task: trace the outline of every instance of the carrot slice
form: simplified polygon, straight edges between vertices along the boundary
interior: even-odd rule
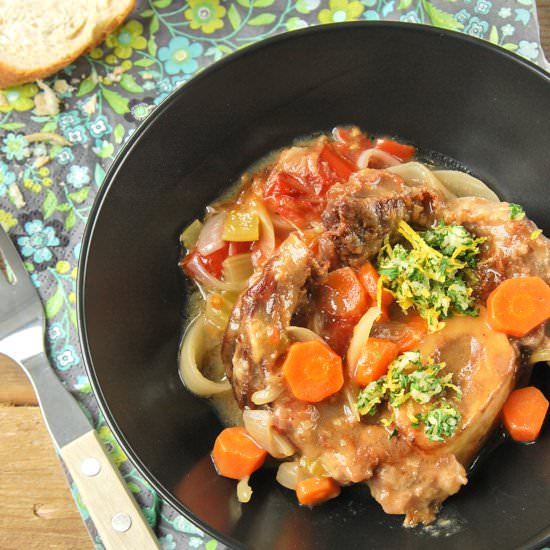
[[[388,340],[380,338],[369,338],[359,358],[354,375],[355,379],[361,386],[365,386],[386,374],[389,366],[399,353],[399,347],[394,343]]]
[[[381,138],[376,140],[376,148],[386,152],[403,161],[408,161],[412,157],[416,150],[414,146],[403,144],[393,140],[385,138]]]
[[[323,283],[317,290],[316,296],[321,310],[331,316],[342,318],[360,318],[367,309],[369,305],[367,295],[356,274],[351,268],[345,267],[329,273],[326,279]]]
[[[312,403],[321,401],[340,390],[344,383],[342,359],[324,343],[319,341],[296,342],[291,346],[282,367],[284,377],[293,395],[300,400]]]
[[[326,144],[321,151],[319,156],[320,160],[326,162],[339,179],[347,181],[352,173],[356,171],[356,167],[337,153],[331,145]]]
[[[375,302],[377,298],[377,285],[380,276],[375,267],[370,262],[366,262],[359,270],[358,277],[363,286],[370,297]],[[382,306],[389,306],[393,301],[393,296],[387,289],[383,289],[382,294]]]
[[[225,428],[217,437],[213,448],[212,457],[216,468],[219,474],[226,477],[234,479],[241,479],[252,474],[255,471],[262,466],[268,453],[254,441],[244,428],[240,427]]]
[[[397,340],[395,342],[399,348],[399,353],[414,350],[422,342],[428,331],[427,322],[417,313],[413,313],[405,319],[405,325],[404,329]]]
[[[296,486],[296,492],[298,500],[301,505],[315,505],[339,496],[341,491],[340,487],[332,478],[324,477],[312,477],[298,482]]]
[[[380,276],[375,268],[369,261],[360,268],[358,275],[359,279],[373,303],[377,303],[377,285]],[[382,302],[381,306],[382,313],[379,319],[380,320],[384,321],[389,319],[388,308],[394,299],[392,294],[387,289],[383,288],[382,293]]]
[[[524,442],[530,442],[537,439],[544,421],[549,405],[548,401],[540,390],[535,387],[532,386],[512,391],[502,409],[502,416],[504,425],[509,434],[515,441]]]
[[[487,301],[488,321],[492,328],[512,336],[521,337],[528,333],[550,317],[550,287],[541,277],[522,277],[503,281],[489,296]]]

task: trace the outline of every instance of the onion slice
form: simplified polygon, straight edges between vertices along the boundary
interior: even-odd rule
[[[271,219],[275,230],[279,235],[283,234],[286,236],[293,230],[297,229],[296,225],[291,222],[285,218],[277,214],[271,214]]]
[[[349,422],[353,423],[360,422],[361,418],[357,408],[357,395],[354,396],[352,388],[349,386],[347,386],[344,391],[345,402],[344,405],[344,412]]]
[[[273,223],[269,214],[261,201],[257,200],[252,203],[252,208],[258,215],[260,222],[260,235],[259,244],[263,254],[267,259],[271,256],[275,248],[275,232]]]
[[[277,432],[273,427],[271,423],[272,417],[272,412],[265,410],[252,410],[248,409],[243,412],[243,421],[245,429],[256,442],[274,458],[285,458],[294,455],[296,450],[287,438]]]
[[[543,362],[545,361],[550,363],[550,348],[547,347],[538,349],[532,353],[529,359],[529,364],[534,364],[539,362]]]
[[[202,317],[197,317],[189,326],[184,337],[180,352],[179,366],[182,379],[186,387],[192,392],[200,396],[205,397],[229,391],[232,388],[228,380],[217,382],[207,379],[200,370],[199,365],[204,355],[206,348],[205,344],[204,323]]]
[[[294,461],[290,462],[284,462],[280,464],[276,476],[277,482],[288,489],[295,490],[298,482],[305,478],[305,476],[302,469],[298,461]]]
[[[221,249],[227,243],[222,238],[223,231],[226,214],[225,212],[221,212],[212,216],[207,220],[202,228],[196,244],[198,252],[203,256],[207,256]]]
[[[272,402],[280,396],[283,391],[283,387],[281,384],[269,383],[266,387],[253,393],[251,397],[251,401],[256,405],[264,405]]]
[[[410,162],[388,168],[387,171],[398,175],[405,180],[406,184],[412,187],[425,186],[430,188],[440,193],[445,199],[450,200],[456,197],[450,190],[446,188],[432,172],[424,164],[417,162]]]
[[[298,342],[317,341],[324,342],[323,338],[313,331],[309,329],[304,327],[294,326],[289,326],[286,330],[287,334],[294,340]]]
[[[360,154],[357,160],[357,165],[359,169],[363,169],[369,167],[370,160],[373,158],[384,163],[388,167],[396,166],[401,164],[400,161],[390,154],[384,151],[375,148],[371,148],[364,151]]]
[[[251,253],[243,253],[228,257],[222,262],[222,266],[224,282],[231,284],[239,285],[243,289],[248,285],[248,281],[254,270]]]
[[[374,323],[381,313],[380,307],[374,306],[369,309],[361,318],[354,328],[352,338],[347,353],[347,362],[349,367],[355,368],[361,354],[361,352],[369,337],[372,327]]]
[[[234,282],[222,281],[213,276],[204,266],[197,256],[193,256],[191,262],[186,266],[193,279],[208,290],[225,291],[234,291],[239,292],[244,288],[241,282]]]
[[[246,476],[240,480],[237,485],[237,498],[239,502],[244,503],[248,503],[250,500],[253,492],[251,486],[250,488],[249,482],[250,476]]]
[[[482,181],[464,172],[451,170],[437,170],[432,172],[445,187],[457,197],[465,197],[470,196],[483,198],[492,202],[500,202],[499,197]]]

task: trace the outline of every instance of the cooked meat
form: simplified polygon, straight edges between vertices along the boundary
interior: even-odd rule
[[[354,175],[347,184],[336,184],[327,195],[328,203],[322,218],[326,230],[318,235],[319,247],[309,247],[297,233],[293,233],[281,246],[247,290],[240,297],[233,311],[224,338],[222,357],[237,400],[241,406],[250,405],[250,397],[254,392],[264,388],[272,375],[277,358],[287,347],[286,330],[305,292],[306,283],[314,271],[319,274],[322,263],[326,271],[326,258],[318,262],[312,249],[317,248],[322,252],[333,248],[343,264],[359,263],[376,253],[385,237],[392,234],[401,218],[423,225],[429,225],[433,220],[435,210],[441,199],[434,192],[421,188],[410,188],[404,185],[402,178],[381,170],[366,169]]]
[[[341,394],[315,405],[299,402],[283,395],[273,403],[275,426],[290,439],[305,459],[305,463],[314,473],[328,475],[343,485],[367,481],[373,495],[387,513],[406,514],[406,524],[427,523],[433,520],[440,505],[447,497],[457,492],[467,481],[464,468],[453,455],[444,451],[432,453],[425,452],[411,445],[403,438],[388,438],[388,432],[382,427],[358,422],[344,413],[346,398]]]
[[[327,194],[327,206],[321,218],[327,231],[326,236],[333,241],[341,261],[345,265],[360,265],[377,253],[386,237],[395,233],[398,224],[401,219],[427,228],[437,217],[442,201],[441,197],[428,188],[406,186],[400,176],[382,170],[366,169],[354,174],[347,183],[334,185]]]
[[[530,237],[537,228],[535,224],[526,217],[511,220],[509,203],[494,203],[481,198],[463,197],[449,202],[444,211],[444,219],[446,223],[456,223],[462,225],[478,237],[487,237],[487,241],[482,245],[478,270],[479,284],[476,291],[479,298],[484,301],[492,290],[505,279],[522,276],[539,276],[550,284],[550,241],[542,235],[534,239]]]
[[[441,331],[428,336],[420,348],[423,356],[446,362],[446,372],[453,372],[453,381],[461,387],[463,396],[458,406],[462,419],[460,428],[451,440],[441,443],[430,441],[421,429],[411,425],[410,418],[423,411],[421,405],[411,402],[407,405],[393,409],[399,436],[389,439],[387,430],[378,424],[378,418],[366,418],[360,423],[344,411],[347,401],[346,394],[338,394],[323,402],[314,405],[299,402],[284,394],[272,404],[276,428],[289,438],[306,460],[343,485],[367,481],[373,495],[387,513],[406,514],[406,525],[432,521],[442,502],[467,482],[464,468],[477,453],[497,420],[499,412],[514,382],[517,364],[515,352],[505,335],[488,329],[483,308],[479,317],[457,317],[447,321],[446,327]],[[388,418],[392,413],[390,405],[381,413]]]
[[[476,236],[488,238],[482,246],[476,274],[479,281],[475,288],[475,292],[478,299],[485,301],[490,293],[505,279],[526,276],[539,276],[550,284],[550,240],[541,234],[535,238],[531,238],[538,227],[525,216],[520,219],[511,219],[509,203],[496,204],[481,198],[463,197],[449,202],[445,210],[444,217],[446,223],[457,223],[463,225]],[[524,350],[532,351],[542,345],[546,326],[550,326],[547,322],[522,338],[511,339],[519,351]]]
[[[290,324],[292,316],[305,292],[304,287],[315,264],[313,252],[297,233],[292,233],[282,244],[278,252],[272,256],[256,279],[241,296],[232,312],[224,338],[222,349],[222,356],[227,374],[232,383],[235,396],[240,406],[250,405],[250,397],[256,391],[265,387],[272,373],[276,359],[287,347],[286,329]]]
[[[406,525],[432,521],[441,503],[467,482],[464,468],[480,448],[514,382],[517,368],[517,353],[505,335],[493,332],[486,324],[483,309],[479,318],[465,317],[448,320],[446,329],[427,337],[421,349],[423,356],[446,362],[456,384],[462,386],[463,398],[459,407],[463,422],[451,441],[440,443],[429,440],[418,425],[411,426],[411,420],[422,408],[412,410],[414,403],[394,409],[386,403],[376,415],[358,419],[350,410],[350,400],[355,403],[358,390],[349,380],[342,391],[315,405],[294,399],[281,381],[280,360],[290,342],[287,331],[295,313],[307,302],[308,287],[326,273],[329,267],[357,266],[376,255],[386,237],[394,238],[399,220],[426,227],[443,217],[446,222],[462,224],[475,235],[489,237],[483,246],[478,276],[480,280],[479,295],[484,297],[504,278],[530,274],[550,278],[550,250],[544,237],[530,239],[536,227],[528,220],[510,220],[508,205],[496,205],[481,199],[458,199],[446,204],[440,195],[428,188],[406,186],[401,177],[382,170],[366,169],[352,175],[348,182],[336,184],[328,191],[320,228],[311,237],[295,231],[286,239],[239,299],[232,313],[223,344],[223,360],[240,408],[255,407],[251,399],[254,392],[275,386],[281,389],[270,405],[275,428],[291,441],[311,475],[328,475],[343,485],[366,481],[374,497],[387,513],[406,514]],[[388,437],[388,431],[379,424],[380,418],[393,419],[398,429],[398,437]],[[293,160],[291,151],[286,161]]]
[[[480,306],[479,317],[457,316],[447,320],[443,330],[427,335],[419,349],[425,361],[432,357],[437,362],[444,362],[446,366],[444,372],[453,374],[453,382],[461,388],[463,398],[457,403],[457,408],[461,415],[461,422],[452,439],[445,442],[434,442],[429,440],[424,433],[411,425],[410,417],[423,412],[424,405],[409,403],[407,407],[395,408],[395,417],[399,432],[417,447],[431,453],[441,452],[454,454],[463,465],[467,466],[476,455],[497,422],[500,411],[514,384],[516,371],[518,364],[516,351],[504,334],[492,330],[488,327],[486,309]]]
[[[372,495],[388,514],[406,514],[404,525],[411,526],[421,523],[430,523],[434,518],[444,500],[458,491],[462,485],[467,483],[465,471],[452,454],[446,454],[436,458],[424,456],[419,453],[411,453],[405,456],[401,456],[397,461],[385,461],[377,470],[375,475],[367,482]]]

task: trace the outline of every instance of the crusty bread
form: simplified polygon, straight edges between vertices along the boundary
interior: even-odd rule
[[[0,89],[51,75],[66,66],[79,56],[96,46],[111,32],[124,21],[134,6],[136,0],[0,0]]]

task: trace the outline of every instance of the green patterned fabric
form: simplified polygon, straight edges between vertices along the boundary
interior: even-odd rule
[[[56,91],[62,102],[60,115],[44,116],[37,113],[41,83],[30,83],[0,91],[0,223],[11,235],[44,302],[48,323],[48,345],[52,364],[67,387],[83,405],[158,535],[163,549],[202,548],[213,550],[219,545],[160,499],[127,458],[101,417],[84,370],[79,347],[75,306],[77,269],[84,226],[95,196],[116,153],[138,126],[163,99],[203,68],[236,50],[275,34],[312,25],[358,20],[390,20],[431,24],[488,40],[547,68],[540,45],[534,0],[189,0],[140,0],[128,20],[101,45],[45,82]],[[73,486],[76,501],[99,549],[101,543]],[[50,134],[47,141],[32,139],[36,133]]]

